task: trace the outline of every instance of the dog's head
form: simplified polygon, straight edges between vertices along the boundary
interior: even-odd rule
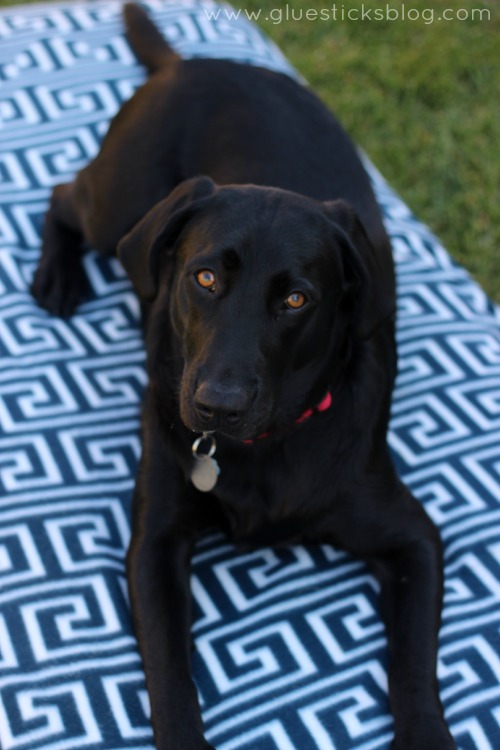
[[[198,432],[218,430],[237,439],[251,439],[264,432],[292,424],[305,408],[318,404],[333,381],[338,380],[355,343],[368,338],[393,311],[392,270],[384,254],[376,253],[353,210],[344,201],[320,202],[284,190],[252,186],[216,186],[210,179],[201,177],[184,182],[159,204],[119,243],[118,254],[139,296],[165,312],[164,336],[177,336],[184,364],[179,397],[181,418],[187,427]]]

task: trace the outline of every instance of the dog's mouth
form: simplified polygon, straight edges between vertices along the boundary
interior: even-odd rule
[[[256,386],[255,381],[244,382],[233,379],[204,379],[196,377],[191,382],[184,380],[181,385],[180,400],[180,416],[185,426],[190,430],[197,433],[214,433],[232,440],[243,442],[253,440],[266,431],[271,423],[273,415],[273,399]]]
[[[231,424],[231,419],[221,419],[216,416],[199,419],[194,414],[185,419],[181,412],[182,420],[187,428],[194,433],[203,434],[211,434],[223,436],[231,440],[244,443],[251,443],[269,434],[269,428],[263,426],[262,420],[254,421],[250,416],[247,420]],[[269,424],[269,421],[263,424]]]

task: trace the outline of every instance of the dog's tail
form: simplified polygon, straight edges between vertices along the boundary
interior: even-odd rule
[[[152,73],[174,62],[181,58],[170,46],[142,7],[135,3],[126,3],[123,7],[123,13],[126,36],[131,47],[138,60]]]

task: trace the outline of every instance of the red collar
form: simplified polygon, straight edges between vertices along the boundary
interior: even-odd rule
[[[296,424],[300,424],[305,421],[312,417],[315,412],[322,412],[326,411],[331,407],[332,403],[332,397],[330,392],[328,392],[322,401],[314,408],[310,408],[303,412],[301,416],[297,419],[295,421]],[[243,440],[242,442],[246,444],[251,444],[258,440],[268,437],[271,433],[266,432],[258,435],[256,439]]]

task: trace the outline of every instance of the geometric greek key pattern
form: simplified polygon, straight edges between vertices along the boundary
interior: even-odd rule
[[[28,290],[39,255],[42,221],[52,186],[71,178],[96,153],[111,117],[145,78],[123,37],[119,2],[89,2],[17,7],[0,11],[0,633],[0,746],[6,750],[152,749],[149,706],[141,664],[131,625],[123,561],[129,538],[130,501],[140,448],[139,413],[146,379],[137,301],[119,263],[90,252],[84,261],[92,292],[70,320],[56,319],[37,307]],[[397,266],[399,373],[393,400],[390,443],[398,470],[439,527],[445,544],[446,588],[439,657],[439,677],[447,718],[461,750],[498,750],[500,738],[500,312],[431,234],[411,213],[367,160],[392,241]],[[387,703],[386,642],[379,614],[377,584],[360,561],[329,547],[239,552],[217,533],[199,543],[193,564],[194,642],[193,666],[209,740],[220,750],[388,750],[393,725]],[[151,0],[145,3],[169,40],[184,56],[212,56],[246,61],[296,75],[278,49],[245,19],[230,20],[212,0]]]

